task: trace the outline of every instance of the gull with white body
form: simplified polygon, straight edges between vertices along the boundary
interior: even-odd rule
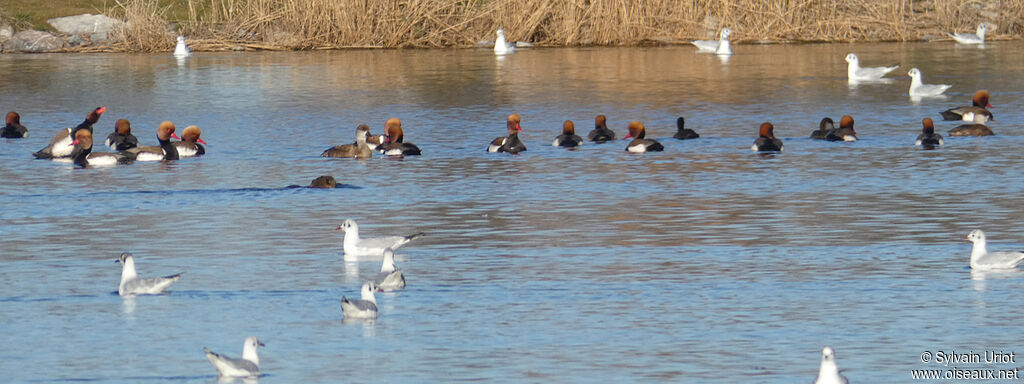
[[[970,261],[970,266],[972,270],[995,270],[1016,269],[1024,260],[1024,252],[1017,251],[987,252],[986,237],[982,230],[977,229],[970,232],[966,237],[966,239],[973,242],[973,246]]]
[[[145,279],[140,278],[137,274],[133,257],[131,253],[122,253],[117,260],[123,265],[120,283],[118,289],[118,294],[122,296],[133,296],[143,294],[160,294],[179,279],[181,275],[180,273],[175,275]]]
[[[829,346],[823,347],[821,362],[818,376],[813,383],[816,384],[848,384],[849,380],[840,373],[836,363],[833,349]]]
[[[896,69],[900,66],[898,65],[879,67],[861,67],[859,63],[859,59],[857,55],[853,53],[849,53],[844,60],[848,63],[848,82],[859,82],[884,81],[883,76]]]
[[[361,299],[349,299],[343,296],[341,303],[344,317],[354,319],[374,319],[378,317],[378,309],[374,293],[379,288],[372,282],[365,282],[361,289]]]
[[[424,235],[422,232],[406,236],[392,236],[369,238],[361,238],[359,232],[359,227],[353,219],[348,219],[335,229],[344,231],[345,236],[343,245],[345,256],[375,256],[382,255],[385,249],[396,250],[411,241]]]
[[[922,75],[920,70],[917,68],[913,68],[907,73],[911,78],[911,84],[909,90],[909,95],[912,97],[927,97],[940,96],[947,90],[952,87],[952,85],[940,84],[924,84],[921,79]]]
[[[718,55],[731,55],[732,52],[729,38],[732,32],[730,28],[723,28],[720,32],[719,40],[699,40],[691,41],[691,43],[698,48],[698,52],[705,52],[714,53]]]
[[[258,347],[266,346],[254,336],[248,336],[244,342],[242,358],[233,358],[210,351],[207,347],[203,348],[207,358],[210,362],[217,370],[220,377],[256,377],[260,376],[259,360],[257,352]]]
[[[374,283],[380,290],[386,292],[404,289],[406,285],[406,281],[403,273],[395,264],[393,249],[386,248],[383,253],[383,259],[381,269]]]
[[[984,45],[985,41],[985,36],[987,29],[986,23],[980,23],[977,28],[975,34],[967,33],[945,33],[949,36],[954,39],[957,43],[971,45]]]
[[[499,28],[496,32],[496,38],[494,46],[494,54],[499,55],[511,54],[515,52],[515,45],[507,42],[504,30]]]

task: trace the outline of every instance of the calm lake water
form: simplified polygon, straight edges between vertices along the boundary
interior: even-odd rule
[[[1024,42],[995,42],[980,50],[950,43],[762,46],[739,45],[727,63],[689,47],[524,50],[499,60],[486,50],[426,50],[289,53],[200,53],[180,65],[169,55],[0,55],[0,106],[20,112],[31,138],[0,141],[0,336],[0,375],[8,382],[216,383],[216,373],[201,351],[204,346],[238,358],[244,337],[254,334],[267,344],[260,352],[263,383],[406,382],[812,382],[823,345],[835,347],[838,363],[852,383],[910,382],[910,369],[945,368],[920,362],[922,351],[1023,351],[1024,273],[973,275],[967,267],[971,245],[962,238],[973,228],[986,230],[992,249],[1024,248],[1023,156]],[[161,120],[202,127],[206,157],[87,170],[31,158],[61,128],[76,125],[92,107],[108,106],[95,131],[104,138],[119,117],[129,119],[141,142],[155,145],[155,128]],[[382,314],[374,323],[344,323],[339,302],[379,269],[377,260],[345,261],[338,226],[346,217],[358,220],[364,236],[428,233],[399,251],[398,262],[409,282],[406,291],[377,295]],[[950,139],[937,151],[913,146],[923,118],[968,101],[982,87],[992,92],[995,137]],[[424,156],[362,161],[318,157],[327,147],[352,141],[359,122],[380,134],[387,117],[401,117],[407,140],[422,147]],[[583,136],[601,113],[621,137],[629,120],[641,120],[665,148],[664,153],[626,154],[624,141],[569,150],[549,146],[565,119],[572,119]],[[115,259],[123,251],[133,252],[142,276],[185,274],[167,295],[123,299],[115,294],[121,270]],[[852,51],[868,66],[902,63],[891,84],[847,85],[845,56]],[[830,143],[806,138],[822,117],[855,116],[858,143]],[[517,156],[484,153],[489,140],[504,134],[506,115],[520,113],[527,152]],[[919,66],[927,83],[953,83],[948,97],[911,101],[906,70]],[[749,151],[760,122],[773,121],[786,152],[762,157]],[[284,189],[327,173],[356,188],[328,190]],[[703,137],[685,142],[671,139],[679,115]],[[963,368],[1015,369],[1017,364],[959,364]],[[943,135],[957,124],[936,121]]]

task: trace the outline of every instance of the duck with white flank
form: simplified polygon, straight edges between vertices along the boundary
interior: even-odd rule
[[[388,248],[396,250],[411,241],[424,235],[422,232],[407,236],[391,236],[372,238],[361,238],[359,232],[359,228],[355,221],[351,219],[347,219],[335,230],[340,230],[344,232],[344,252],[346,256],[367,256],[365,255],[377,256],[382,255],[384,250]]]
[[[841,119],[839,128],[831,131],[826,135],[825,140],[832,141],[838,141],[853,142],[857,141],[856,131],[854,129],[854,119],[850,116],[845,114]]]
[[[912,78],[909,90],[909,95],[912,97],[923,97],[940,96],[947,90],[952,87],[952,85],[940,84],[924,84],[922,81],[922,72],[917,68],[912,68],[907,74]]]
[[[51,159],[71,156],[72,146],[72,141],[74,141],[75,135],[79,130],[88,130],[91,136],[93,130],[93,126],[99,119],[102,114],[106,111],[106,107],[98,107],[88,113],[84,121],[73,128],[66,128],[59,131],[57,133],[46,147],[34,153],[33,156],[39,159]]]
[[[6,125],[0,132],[0,138],[28,138],[28,129],[20,123],[20,115],[16,112],[11,111],[6,116]]]
[[[518,138],[518,134],[522,131],[520,124],[521,120],[518,114],[513,113],[507,117],[507,128],[508,136],[495,138],[488,147],[488,152],[504,152],[513,154],[517,154],[527,150],[525,144]]]
[[[124,151],[138,146],[138,139],[131,132],[131,127],[130,122],[126,119],[118,119],[115,124],[113,132],[106,137],[105,145],[115,151]]]
[[[421,151],[419,147],[412,143],[408,143],[404,142],[404,134],[401,121],[397,118],[389,118],[385,124],[387,134],[382,144],[376,146],[375,150],[388,156],[404,156],[421,155]]]
[[[677,131],[673,137],[681,140],[699,138],[699,134],[694,131],[693,129],[685,128],[685,121],[684,117],[677,117]]]
[[[588,135],[588,139],[593,142],[602,143],[616,139],[615,133],[607,127],[607,120],[605,115],[597,115],[595,119],[595,128]]]
[[[94,166],[111,166],[121,164],[127,164],[133,162],[135,158],[134,155],[124,152],[92,152],[93,142],[92,132],[88,130],[83,129],[76,132],[75,139],[71,144],[73,148],[70,158],[54,158],[53,160],[61,162],[65,162],[69,159],[75,164],[83,168]]]
[[[993,108],[989,101],[990,96],[987,90],[979,90],[972,96],[972,105],[957,107],[940,112],[944,120],[952,120],[974,121],[974,114],[980,114],[985,115],[989,121],[995,118],[987,108]]]
[[[227,378],[232,377],[252,378],[260,376],[259,360],[257,351],[258,347],[266,347],[263,343],[254,336],[249,336],[244,340],[242,358],[233,358],[210,351],[207,347],[203,348],[207,358],[210,362],[217,370],[219,376]]]
[[[970,232],[965,238],[973,243],[972,252],[970,258],[970,269],[978,270],[1014,269],[1024,261],[1024,252],[1016,251],[1009,251],[988,253],[985,234],[979,228]]]
[[[984,45],[987,28],[986,23],[980,23],[977,28],[975,34],[965,33],[959,33],[955,32],[951,34],[947,32],[946,34],[955,40],[957,43],[971,45]]]
[[[361,299],[347,299],[344,295],[341,302],[344,318],[361,319],[374,319],[378,317],[378,309],[374,293],[378,289],[373,282],[365,282],[361,289]]]
[[[394,253],[390,248],[386,248],[383,253],[383,259],[381,269],[374,283],[380,290],[386,292],[404,289],[406,285],[406,281],[402,272],[395,264],[394,257]]]
[[[853,53],[849,53],[844,60],[848,63],[848,82],[871,81],[878,81],[882,80],[884,75],[898,68],[899,64],[883,67],[860,67],[859,63],[859,59],[857,55]]]
[[[144,279],[139,277],[136,271],[134,259],[131,253],[122,253],[117,260],[122,266],[122,271],[120,283],[118,289],[118,294],[122,296],[131,296],[149,294],[159,294],[163,292],[180,278],[181,273],[169,276]]]
[[[366,159],[372,157],[372,150],[367,143],[367,138],[369,134],[369,128],[366,124],[362,124],[357,127],[356,134],[356,142],[351,144],[346,144],[335,146],[324,151],[321,155],[323,157],[348,158],[353,158]]]
[[[782,141],[774,136],[774,126],[768,122],[760,124],[759,131],[759,136],[752,145],[751,150],[758,152],[779,152],[783,151],[783,145]]]
[[[931,118],[924,118],[922,121],[923,126],[921,134],[917,138],[915,145],[923,147],[927,149],[932,149],[937,146],[940,146],[944,144],[943,138],[941,135],[934,132],[934,124]]]
[[[729,38],[732,32],[730,28],[723,28],[720,32],[719,40],[699,40],[691,41],[691,43],[698,48],[698,52],[712,52],[719,55],[731,55],[732,53]]]
[[[171,138],[180,139],[175,133],[176,127],[171,121],[163,121],[158,126],[157,135],[159,146],[141,146],[129,149],[125,152],[135,155],[136,161],[148,161],[177,160],[180,158],[177,148],[170,140]]]
[[[973,114],[974,120],[972,124],[962,124],[948,131],[950,136],[987,136],[994,135],[994,132],[985,124],[987,121],[987,116],[980,114]]]
[[[635,138],[627,146],[624,150],[634,153],[641,153],[659,151],[663,151],[664,147],[660,143],[655,140],[649,139],[645,139],[645,127],[640,121],[633,121],[628,124],[628,133],[623,139]]]
[[[583,139],[579,136],[575,134],[574,123],[570,120],[566,120],[563,124],[562,134],[556,137],[551,146],[562,147],[568,147],[570,148],[579,146],[583,144]]]
[[[834,122],[831,118],[825,117],[820,121],[818,130],[812,131],[809,138],[816,139],[825,140],[829,133],[835,130]]]
[[[176,149],[179,157],[186,157],[201,156],[205,154],[205,148],[202,144],[208,144],[200,138],[201,134],[201,130],[198,126],[192,125],[185,128],[182,133],[180,141],[171,143]]]

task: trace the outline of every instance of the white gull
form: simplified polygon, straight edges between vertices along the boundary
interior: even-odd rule
[[[496,38],[494,46],[494,54],[499,55],[511,54],[515,52],[515,45],[507,43],[506,37],[503,29],[498,29],[496,32],[497,37]]]
[[[940,84],[923,84],[921,78],[921,71],[917,68],[912,68],[907,74],[912,78],[909,90],[910,97],[917,97],[940,96],[948,89],[952,87],[952,85]]]
[[[978,26],[975,34],[967,33],[952,33],[954,34],[945,33],[952,38],[958,43],[963,44],[985,44],[985,35],[987,28],[985,23],[980,23]]]
[[[374,293],[377,289],[376,285],[372,282],[365,282],[361,289],[361,299],[348,299],[343,296],[341,303],[344,318],[365,319],[374,319],[378,317],[378,309]]]
[[[899,67],[899,65],[896,65],[884,67],[861,67],[859,63],[859,59],[857,55],[853,53],[849,53],[844,60],[848,63],[848,79],[850,82],[863,81],[877,81],[882,80],[883,76]]]
[[[813,383],[816,384],[848,384],[848,380],[840,373],[835,361],[834,351],[831,347],[827,346],[823,348],[821,362],[819,372],[817,377]]]
[[[719,55],[731,55],[732,52],[729,40],[731,33],[731,29],[727,28],[723,28],[721,31],[719,40],[699,40],[691,41],[691,43],[698,48],[698,52],[713,52]]]
[[[343,224],[335,230],[343,230],[345,234],[344,243],[344,252],[346,256],[377,256],[383,254],[384,249],[389,248],[396,250],[407,243],[424,235],[422,232],[407,236],[393,236],[370,238],[360,238],[358,226],[355,221],[351,219],[346,219]]]
[[[145,279],[140,278],[136,271],[133,255],[129,253],[122,253],[116,261],[123,264],[120,283],[118,289],[118,294],[122,296],[132,296],[142,294],[159,294],[179,279],[181,274]]]
[[[377,287],[382,291],[392,291],[404,289],[406,285],[406,281],[402,272],[394,263],[394,253],[391,248],[386,248],[383,253],[383,259],[380,272],[374,282]]]
[[[176,57],[186,57],[191,56],[191,51],[188,47],[185,40],[184,36],[178,35],[176,46],[173,55]]]
[[[224,377],[256,377],[260,375],[259,360],[256,348],[266,346],[254,336],[248,336],[244,342],[242,359],[233,358],[210,351],[208,348],[204,347],[204,351],[208,360],[218,371],[219,376]]]
[[[977,229],[970,232],[965,238],[973,242],[973,247],[970,259],[970,266],[972,270],[1014,269],[1024,260],[1024,252],[1014,251],[995,252],[989,253],[986,246],[986,238],[982,230]]]

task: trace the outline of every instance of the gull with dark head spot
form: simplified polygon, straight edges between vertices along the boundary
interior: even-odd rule
[[[374,319],[378,317],[378,309],[374,293],[379,288],[372,282],[365,282],[361,289],[361,299],[349,299],[343,296],[341,303],[343,314],[345,318],[360,319]]]
[[[383,253],[383,257],[382,266],[377,278],[374,280],[374,284],[382,291],[386,292],[404,289],[406,285],[406,281],[402,272],[395,264],[394,259],[394,253],[390,248],[386,248]]]
[[[834,351],[831,347],[827,346],[822,349],[822,357],[818,376],[813,383],[816,384],[849,384],[848,380],[840,373],[835,361]]]
[[[985,36],[987,29],[986,23],[980,23],[977,28],[975,34],[955,32],[951,34],[947,32],[946,34],[952,38],[958,43],[972,45],[984,45],[985,41]]]
[[[979,228],[970,232],[966,237],[966,239],[973,242],[973,246],[970,261],[970,266],[972,270],[982,270],[1015,269],[1024,261],[1024,252],[1014,251],[1006,251],[989,253],[987,250],[985,234]]]
[[[169,276],[144,279],[140,278],[137,274],[133,257],[131,253],[122,253],[116,261],[123,264],[121,279],[118,290],[119,295],[124,296],[132,296],[142,294],[159,294],[179,279],[182,274],[177,274]]]
[[[422,232],[406,236],[391,236],[371,238],[361,238],[359,234],[359,228],[355,221],[351,219],[347,219],[336,230],[343,230],[345,235],[344,242],[344,252],[346,256],[381,256],[386,248],[396,250],[411,241],[424,235]]]
[[[260,376],[259,360],[257,352],[258,347],[266,346],[254,336],[248,336],[244,342],[242,358],[233,358],[210,351],[207,347],[203,348],[207,358],[210,362],[218,371],[219,377],[256,377]]]

